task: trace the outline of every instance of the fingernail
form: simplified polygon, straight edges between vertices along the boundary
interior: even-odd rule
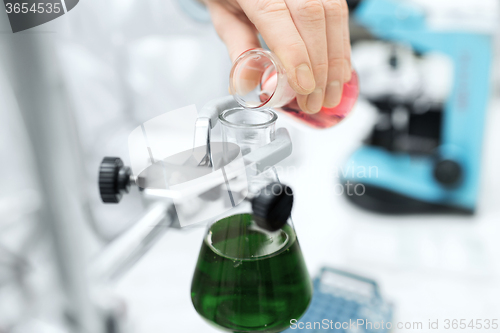
[[[344,59],[345,64],[344,65],[344,80],[345,82],[349,82],[351,80],[352,74],[352,67],[351,62],[346,59]]]
[[[313,114],[319,112],[323,104],[323,90],[319,88],[313,91],[308,97],[306,107],[307,105],[308,113],[309,113]]]
[[[306,91],[312,91],[315,87],[315,82],[313,74],[311,70],[307,64],[302,64],[296,68],[296,75],[299,86]]]
[[[341,85],[339,81],[333,81],[327,86],[324,105],[325,107],[330,108],[337,106],[340,102],[341,98],[342,89]]]

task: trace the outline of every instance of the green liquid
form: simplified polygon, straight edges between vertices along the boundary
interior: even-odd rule
[[[256,227],[250,214],[241,214],[223,219],[213,224],[202,245],[192,283],[191,294],[193,305],[198,313],[219,328],[234,332],[280,332],[290,327],[290,319],[298,319],[303,315],[309,304],[312,297],[312,286],[293,227],[287,225],[277,232],[271,233]]]

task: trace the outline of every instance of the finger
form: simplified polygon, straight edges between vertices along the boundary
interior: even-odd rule
[[[328,61],[325,14],[322,2],[321,0],[285,0],[290,12],[291,16],[300,35],[306,46],[309,58],[310,59],[316,85],[314,91],[305,98],[299,97],[299,105],[304,112],[311,113],[318,113],[322,106],[324,98],[327,79]]]
[[[230,11],[217,2],[208,2],[208,6],[215,29],[222,40],[228,49],[230,57],[233,62],[240,55],[247,50],[260,47],[260,43],[257,36],[257,33],[253,25],[249,20]]]
[[[350,32],[349,27],[349,9],[346,0],[342,0],[343,19],[344,17],[345,21],[343,25],[344,50],[345,65],[344,66],[344,82],[347,82],[351,80],[352,73],[351,52]]]
[[[299,94],[309,94],[315,89],[315,82],[309,57],[306,46],[295,26],[284,0],[238,0],[240,5],[250,20],[258,30],[269,47],[278,57],[283,64],[285,68],[290,86]]]
[[[325,10],[327,36],[328,54],[328,75],[326,91],[324,103],[324,107],[334,107],[338,105],[341,99],[344,79],[344,69],[345,65],[344,48],[344,36],[343,36],[345,20],[343,18],[343,12],[342,3],[346,0],[322,0]]]
[[[257,31],[251,22],[245,17],[239,16],[217,2],[207,2],[214,26],[218,34],[228,49],[231,60],[234,62],[238,56],[249,49],[261,47],[257,35]],[[240,75],[240,80],[235,93],[244,95],[254,90],[260,82],[260,77],[261,73],[246,67]]]

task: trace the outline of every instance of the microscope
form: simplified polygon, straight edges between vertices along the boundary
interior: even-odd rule
[[[467,21],[463,20],[458,27],[449,27],[446,20],[437,21],[435,17],[451,16],[457,22],[457,13],[436,4],[439,16],[434,14],[416,1],[374,0],[348,1],[352,20],[373,37],[394,46],[394,50],[388,53],[386,65],[396,77],[401,65],[396,45],[409,46],[417,59],[430,54],[438,54],[443,58],[447,58],[452,72],[449,91],[441,101],[431,100],[425,96],[426,85],[421,82],[419,91],[408,94],[401,94],[402,85],[396,80],[391,88],[388,82],[379,81],[378,92],[364,97],[378,110],[379,120],[362,146],[353,153],[345,164],[344,185],[357,188],[362,195],[351,195],[347,198],[362,208],[383,213],[396,214],[448,212],[473,214],[476,209],[481,170],[481,151],[489,97],[492,56],[492,35],[485,29],[473,29],[467,26]],[[369,87],[363,87],[363,70],[358,68],[361,84],[361,96]],[[441,68],[437,68],[430,81],[441,79]],[[475,8],[478,3],[469,3],[464,9]],[[400,78],[409,76],[401,74]]]

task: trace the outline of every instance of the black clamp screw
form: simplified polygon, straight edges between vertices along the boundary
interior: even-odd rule
[[[255,221],[261,228],[271,231],[275,231],[281,229],[286,224],[289,217],[290,217],[293,205],[293,191],[289,186],[276,182],[274,182],[263,188],[257,196],[252,199],[252,209]]]
[[[131,185],[131,169],[124,165],[123,161],[117,157],[105,157],[101,163],[99,173],[99,189],[102,201],[105,203],[119,203],[124,193],[128,193]]]

